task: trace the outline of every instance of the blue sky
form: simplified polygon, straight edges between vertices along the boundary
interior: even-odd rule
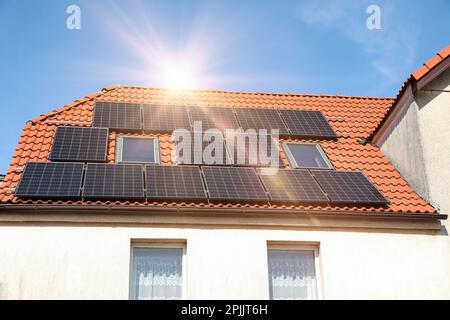
[[[0,149],[0,172],[5,172],[24,124],[28,120],[107,86],[115,84],[127,84],[161,86],[160,61],[192,63],[198,78],[197,87],[233,90],[390,96],[395,95],[406,77],[426,60],[449,44],[450,1],[446,0],[422,1],[390,0],[351,1],[335,0],[305,1],[173,1],[46,0],[0,0],[0,105],[2,117]],[[367,6],[377,4],[381,10],[381,30],[369,30],[366,25]],[[67,7],[73,4],[81,8],[81,30],[70,30],[66,27]]]

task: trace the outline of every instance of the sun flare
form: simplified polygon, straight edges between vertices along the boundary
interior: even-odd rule
[[[190,89],[195,88],[198,82],[194,69],[189,63],[165,63],[161,68],[161,77],[163,85],[166,87],[174,89]]]

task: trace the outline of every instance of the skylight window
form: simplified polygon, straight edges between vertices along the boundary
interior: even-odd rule
[[[125,163],[159,163],[159,149],[158,142],[157,138],[151,137],[133,137],[121,136],[118,140],[117,150],[116,154],[117,158],[116,162]]]
[[[284,145],[284,149],[291,165],[291,167],[296,168],[314,168],[331,169],[332,166],[319,144],[311,143],[287,143]]]

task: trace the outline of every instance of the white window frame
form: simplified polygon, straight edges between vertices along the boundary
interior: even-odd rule
[[[116,161],[114,162],[119,163],[132,163],[143,164],[141,163],[148,164],[160,164],[160,146],[159,137],[157,136],[140,136],[124,135],[120,135],[117,139],[116,150],[115,155]],[[154,148],[154,153],[155,161],[153,162],[130,161],[123,161],[123,146],[124,138],[130,139],[153,139],[154,143],[153,142]]]
[[[159,240],[155,241],[151,240],[134,240],[131,242],[130,251],[129,278],[129,300],[136,300],[133,296],[134,289],[133,282],[133,265],[134,257],[133,253],[135,248],[153,248],[158,249],[163,248],[183,249],[182,254],[182,285],[181,296],[180,300],[185,300],[187,295],[187,259],[186,257],[187,245],[185,240],[176,240],[169,239],[165,240]]]
[[[332,164],[328,158],[326,154],[319,143],[303,142],[284,142],[282,145],[284,151],[289,162],[291,167],[297,169],[308,169],[327,170],[334,169],[333,165]],[[324,168],[320,167],[312,167],[300,166],[295,159],[290,149],[289,150],[289,145],[314,145],[318,151],[325,163],[326,163],[327,167]]]
[[[300,251],[313,251],[314,255],[314,262],[317,291],[317,300],[323,300],[324,298],[323,285],[322,281],[321,272],[320,255],[319,244],[307,244],[295,242],[291,242],[267,241],[267,253],[266,255],[267,259],[266,263],[267,269],[267,296],[270,300],[270,290],[269,273],[269,269],[268,256],[269,250],[280,250],[287,251],[285,250]]]

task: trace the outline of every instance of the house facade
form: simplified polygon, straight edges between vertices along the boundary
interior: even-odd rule
[[[443,299],[450,299],[450,239],[448,235],[449,145],[448,113],[450,82],[448,67],[450,50],[449,46],[411,75],[396,98],[192,90],[172,90],[146,87],[112,86],[26,122],[0,191],[0,299]],[[275,175],[263,175],[261,165],[235,161],[229,143],[224,143],[228,163],[177,163],[178,151],[171,132],[164,129],[183,123],[190,127],[197,118],[220,129],[234,126],[251,128],[263,123],[277,123],[277,158],[280,162]]]

